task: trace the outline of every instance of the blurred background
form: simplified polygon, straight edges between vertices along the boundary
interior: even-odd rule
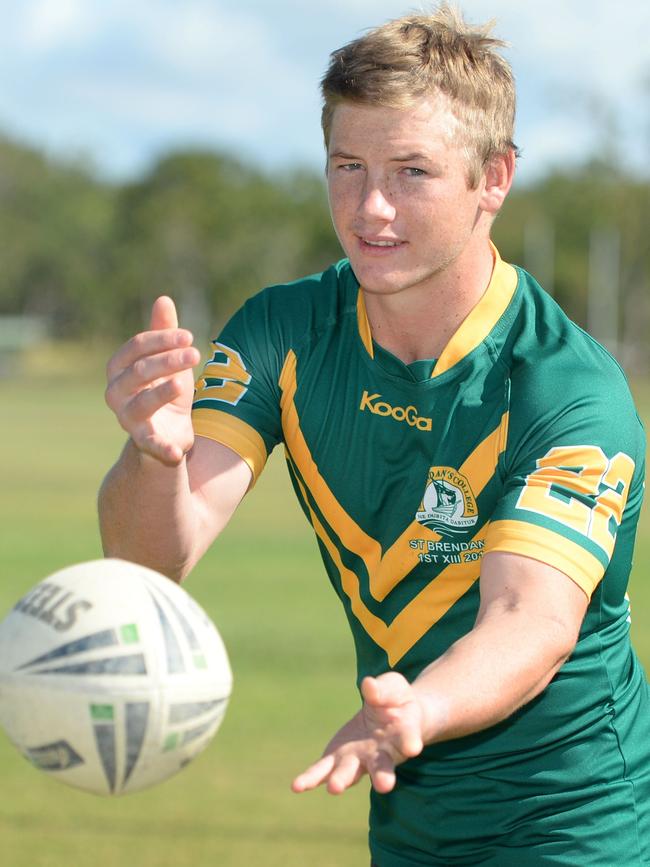
[[[0,618],[30,586],[60,567],[101,556],[95,509],[96,490],[125,438],[103,403],[103,365],[118,343],[146,324],[151,300],[162,291],[174,296],[201,349],[243,299],[264,285],[320,270],[341,256],[326,210],[318,85],[330,52],[368,28],[410,10],[398,0],[332,0],[319,6],[290,0],[182,0],[0,0],[0,579]],[[127,860],[142,867],[267,866],[353,867],[366,864],[367,791],[363,784],[339,801],[320,792],[298,798],[288,791],[290,778],[318,755],[333,732],[356,708],[351,640],[341,611],[324,577],[313,538],[295,505],[278,455],[219,541],[193,573],[188,588],[211,613],[226,641],[235,671],[235,694],[214,745],[180,776],[157,789],[109,802],[66,789],[33,769],[0,737],[3,795],[0,805],[0,861],[4,867],[112,867]],[[643,419],[650,419],[650,50],[650,4],[645,0],[579,0],[524,4],[510,0],[465,0],[462,7],[471,23],[497,18],[496,34],[513,44],[505,51],[518,79],[519,109],[516,140],[522,151],[516,184],[494,229],[503,258],[526,266],[575,320],[608,346],[629,374]],[[633,640],[647,669],[650,663],[650,522],[647,508],[642,519],[631,586]]]
[[[308,9],[296,0],[220,2],[212,0],[145,0],[137,5],[126,0],[1,0],[0,69],[3,84],[0,95],[0,311],[5,344],[28,343],[37,333],[58,339],[119,338],[142,326],[151,298],[163,290],[177,297],[187,325],[198,327],[202,340],[247,296],[263,285],[319,270],[341,255],[328,221],[323,185],[324,158],[319,127],[319,81],[331,51],[371,26],[409,10],[397,0],[336,0]],[[643,35],[650,31],[650,5],[644,0],[631,0],[620,9],[607,0],[551,0],[543,5],[501,0],[468,0],[463,6],[467,18],[475,24],[496,17],[496,34],[513,44],[506,52],[518,79],[519,109],[516,140],[522,151],[517,183],[495,231],[503,256],[528,267],[576,320],[602,339],[632,372],[647,370],[650,320],[650,49]]]

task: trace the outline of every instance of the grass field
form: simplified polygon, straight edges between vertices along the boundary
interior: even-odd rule
[[[340,609],[320,566],[316,546],[290,492],[280,455],[273,458],[253,494],[244,502],[233,522],[191,577],[188,588],[213,616],[228,646],[235,675],[235,691],[224,723],[213,745],[180,775],[153,790],[110,801],[72,791],[31,768],[0,735],[3,796],[0,806],[0,864],[4,867],[113,867],[124,863],[141,867],[249,867],[355,867],[366,864],[366,784],[338,799],[319,792],[297,797],[288,790],[291,777],[317,755],[333,731],[356,709],[352,644]],[[96,524],[95,495],[101,478],[117,454],[124,437],[103,404],[101,379],[95,364],[86,362],[80,373],[69,374],[69,363],[42,356],[38,365],[21,377],[0,381],[2,459],[0,505],[0,617],[33,584],[59,567],[101,556]],[[646,666],[650,668],[650,520],[646,509],[641,528],[632,589],[635,642]],[[640,391],[641,405],[650,410],[649,393]]]

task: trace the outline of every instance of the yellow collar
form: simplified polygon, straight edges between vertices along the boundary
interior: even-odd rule
[[[518,278],[515,268],[502,260],[496,247],[491,244],[494,261],[491,279],[484,294],[453,335],[441,354],[432,373],[432,378],[440,375],[452,367],[465,357],[484,341],[505,311],[515,292]],[[357,301],[357,316],[360,337],[371,358],[375,358],[371,331],[364,302],[363,291],[360,286]]]

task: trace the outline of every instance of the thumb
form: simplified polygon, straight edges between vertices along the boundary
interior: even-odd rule
[[[155,301],[152,308],[150,330],[157,330],[178,328],[178,318],[176,308],[173,300],[167,296],[160,296]]]
[[[387,672],[376,677],[367,677],[363,679],[361,686],[362,695],[365,701],[374,706],[401,705],[412,699],[412,687],[403,675],[396,672]]]

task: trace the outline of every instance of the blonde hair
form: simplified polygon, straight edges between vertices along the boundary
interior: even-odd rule
[[[432,14],[413,15],[390,21],[370,31],[331,54],[329,66],[321,82],[323,99],[322,124],[326,147],[328,146],[333,114],[337,105],[346,102],[402,108],[408,107],[424,98],[442,94],[449,102],[449,107],[458,121],[457,142],[465,149],[468,163],[468,184],[475,189],[484,166],[495,156],[503,154],[514,148],[515,84],[510,64],[496,51],[507,44],[489,35],[494,22],[478,27],[468,27],[458,10],[443,2]]]

